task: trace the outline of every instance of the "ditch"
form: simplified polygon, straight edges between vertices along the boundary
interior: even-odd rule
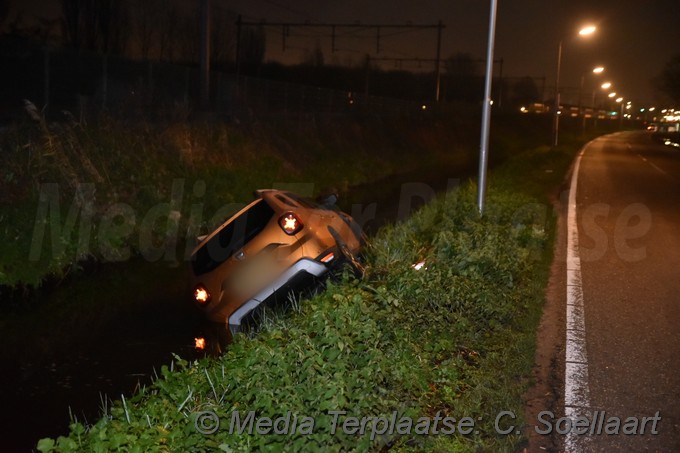
[[[195,348],[195,338],[202,336],[206,327],[200,315],[188,301],[188,277],[185,263],[146,262],[142,259],[134,259],[124,263],[96,265],[63,283],[33,295],[24,305],[35,305],[38,312],[27,311],[7,314],[3,325],[13,327],[4,333],[5,346],[0,354],[4,370],[0,376],[2,412],[0,422],[4,432],[12,434],[3,440],[4,447],[14,451],[30,451],[40,438],[66,435],[71,418],[95,424],[109,400],[133,393],[137,387],[149,383],[161,366],[172,363],[173,353],[187,360],[197,359],[206,353]],[[393,222],[427,202],[430,197],[472,176],[477,164],[462,161],[448,168],[426,168],[351,188],[340,197],[339,206],[345,211],[354,215],[370,236],[387,222]],[[91,309],[79,313],[82,304]]]

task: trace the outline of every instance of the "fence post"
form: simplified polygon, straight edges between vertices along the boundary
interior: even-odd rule
[[[147,75],[147,91],[148,89],[147,97],[147,101],[152,105],[153,97],[153,64],[152,60],[148,60]]]
[[[50,98],[50,58],[49,49],[46,45],[43,49],[44,57],[44,76],[43,74],[44,82],[43,92],[44,98],[44,110],[46,115]]]
[[[288,82],[284,82],[284,113],[288,114],[288,88],[289,86]]]
[[[213,103],[215,110],[219,111],[221,109],[222,89],[222,74],[218,72],[214,72],[211,78],[214,82],[215,86],[213,95],[215,96]]]
[[[108,55],[104,53],[102,60],[102,104],[101,106],[102,110],[106,110],[107,106],[108,88]]]
[[[271,100],[270,83],[269,79],[265,79],[264,100],[263,104],[264,111],[271,112],[273,107]]]
[[[189,95],[190,75],[190,68],[186,67],[188,68],[185,68],[185,84],[184,97],[184,101],[185,105],[187,105],[189,101]]]
[[[305,108],[305,87],[303,84],[301,87],[301,96],[300,113],[303,114],[304,114]]]

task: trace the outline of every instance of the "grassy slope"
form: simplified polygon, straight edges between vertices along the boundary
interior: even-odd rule
[[[88,430],[74,422],[70,437],[40,441],[41,451],[86,449],[92,451],[180,451],[216,448],[242,450],[253,449],[357,450],[378,449],[387,444],[394,449],[443,451],[513,451],[522,440],[521,435],[500,436],[493,432],[494,417],[500,410],[511,410],[521,417],[521,399],[533,360],[535,329],[540,313],[551,250],[552,220],[544,194],[559,185],[576,147],[568,146],[561,150],[536,149],[516,155],[492,173],[486,216],[480,220],[476,212],[473,186],[467,186],[425,207],[406,222],[382,230],[375,239],[367,260],[368,276],[363,282],[347,277],[320,295],[299,305],[292,315],[277,319],[254,339],[240,337],[222,357],[189,364],[178,359],[174,372],[164,369],[161,377],[150,387],[124,403],[117,402],[108,415]],[[411,435],[378,437],[331,434],[329,410],[344,410],[354,417],[388,415],[394,410],[413,417],[441,414],[478,419],[476,433],[464,436],[429,436]],[[229,434],[228,424],[233,411],[256,411],[258,417],[283,415],[288,411],[318,418],[313,435],[267,436]],[[214,410],[222,419],[223,426],[215,435],[203,436],[193,428],[197,411]],[[415,271],[410,264],[425,258],[427,270]]]
[[[270,187],[276,183],[312,183],[316,192],[332,186],[342,191],[349,186],[372,181],[443,159],[460,160],[462,155],[468,155],[475,136],[464,128],[447,126],[433,127],[430,119],[327,118],[316,121],[297,121],[240,126],[221,122],[157,124],[130,124],[106,118],[91,124],[29,122],[9,127],[0,137],[0,229],[4,240],[0,242],[0,285],[7,287],[36,287],[48,277],[60,278],[74,270],[74,263],[87,258],[125,260],[127,246],[133,256],[156,244],[139,239],[140,224],[152,207],[170,202],[172,182],[180,177],[184,184],[183,202],[174,208],[181,213],[180,239],[211,228],[236,209],[230,206],[217,218],[212,216],[228,203],[249,201],[253,188]],[[78,184],[93,184],[95,194],[91,235],[84,247],[78,248],[78,223],[71,233],[61,232],[55,244],[51,243],[51,227],[46,228],[39,258],[28,259],[32,244],[38,237],[38,196],[45,191],[45,183],[56,183],[60,198],[60,224],[64,224]],[[134,226],[129,234],[102,231],[101,218],[117,202],[129,206],[136,217],[126,219]],[[154,225],[155,240],[165,237],[165,224],[161,220]],[[202,203],[202,218],[190,219],[191,207]]]

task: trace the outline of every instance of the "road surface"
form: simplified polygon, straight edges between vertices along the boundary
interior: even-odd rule
[[[653,142],[646,132],[626,132],[600,137],[584,147],[571,179],[571,198],[563,195],[559,239],[545,313],[539,333],[538,362],[549,368],[536,375],[544,394],[528,398],[530,423],[544,430],[548,427],[536,418],[540,409],[555,411],[555,420],[565,414],[585,418],[586,435],[560,434],[554,425],[552,435],[538,436],[531,433],[529,450],[626,452],[641,451],[680,452],[680,149]]]

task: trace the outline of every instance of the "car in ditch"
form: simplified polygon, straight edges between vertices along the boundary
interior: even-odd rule
[[[273,190],[255,190],[255,200],[235,214],[210,234],[202,238],[191,254],[190,262],[193,300],[210,322],[225,324],[232,333],[239,331],[244,320],[258,306],[292,287],[300,286],[326,275],[343,263],[348,263],[358,272],[363,272],[358,256],[364,243],[365,236],[360,227],[349,215],[339,210],[335,205],[338,197],[331,195],[318,203],[290,192]]]

